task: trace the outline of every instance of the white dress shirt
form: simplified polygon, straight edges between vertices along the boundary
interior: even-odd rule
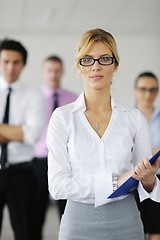
[[[33,89],[24,84],[19,80],[9,85],[2,76],[0,79],[0,123],[2,123],[5,109],[6,102],[6,98],[8,91],[8,87],[12,88],[10,99],[10,103],[9,124],[12,125],[21,125],[23,130],[24,142],[12,141],[8,143],[8,161],[10,164],[14,164],[29,161],[31,161],[34,156],[34,150],[33,145],[37,140],[41,133],[44,123],[44,100],[42,96],[39,91]],[[0,147],[0,155],[1,153],[1,145]]]
[[[112,115],[108,126],[101,139],[97,134],[86,119],[84,112],[86,109],[83,92],[75,102],[56,109],[52,115],[50,120],[46,142],[49,150],[48,159],[48,171],[49,191],[54,199],[69,199],[76,201],[87,203],[94,203],[96,207],[118,199],[106,199],[113,191],[112,177],[116,176],[120,176],[135,166],[138,162],[146,157],[151,158],[151,151],[148,134],[148,125],[146,120],[139,110],[135,109],[128,109],[116,103],[114,99],[111,97]],[[156,184],[153,190],[150,194],[144,190],[141,183],[139,183],[138,189],[141,201],[147,198],[151,198],[157,201],[160,201],[160,185],[158,180],[156,180]],[[121,199],[127,196],[124,196],[119,198]]]

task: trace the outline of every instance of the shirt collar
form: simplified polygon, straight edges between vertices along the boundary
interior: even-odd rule
[[[73,107],[72,112],[74,112],[79,109],[82,109],[84,112],[86,109],[85,100],[84,96],[84,92],[82,92],[79,97],[78,97],[74,103]],[[111,95],[111,105],[112,109],[115,109],[116,108],[122,111],[126,111],[126,108],[123,106],[117,103],[113,97]]]
[[[53,97],[53,96],[55,92],[59,94],[57,95],[62,95],[60,94],[64,91],[63,90],[62,88],[55,89],[57,90],[52,89],[45,85],[44,85],[42,89],[44,95],[48,98]]]
[[[0,89],[5,90],[9,88],[9,87],[13,89],[11,90],[15,90],[21,86],[21,81],[22,80],[18,79],[14,82],[10,84],[5,80],[3,76],[1,76],[0,79]]]
[[[151,120],[153,120],[158,116],[160,115],[160,109],[159,109],[155,107],[151,117]]]

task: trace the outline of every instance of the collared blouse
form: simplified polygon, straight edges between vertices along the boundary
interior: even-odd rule
[[[139,110],[135,109],[126,108],[117,103],[111,96],[112,113],[110,121],[102,137],[100,138],[91,126],[85,116],[84,112],[86,109],[84,96],[83,92],[75,102],[56,109],[52,115],[49,124],[46,143],[49,151],[48,158],[48,173],[49,191],[54,199],[68,199],[81,202],[94,204],[97,206],[126,197],[127,196],[120,197],[116,199],[107,199],[109,195],[113,192],[112,178],[116,176],[120,176],[138,164],[138,162],[146,157],[151,158],[151,149],[148,134],[148,125],[146,120]],[[141,183],[139,183],[138,188],[141,201],[147,198],[151,198],[156,201],[160,201],[160,185],[158,180],[156,180],[156,185],[151,193],[146,192]]]

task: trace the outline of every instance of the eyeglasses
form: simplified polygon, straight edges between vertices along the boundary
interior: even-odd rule
[[[155,87],[151,88],[139,87],[136,88],[142,93],[150,92],[148,93],[153,94],[154,94],[158,92],[158,88],[153,88]]]
[[[100,65],[102,65],[106,66],[111,65],[115,62],[115,58],[111,57],[107,57],[107,56],[105,57],[101,57],[97,59],[96,59],[89,57],[85,57],[80,59],[79,62],[81,66],[90,66],[95,65],[93,64],[97,61]]]

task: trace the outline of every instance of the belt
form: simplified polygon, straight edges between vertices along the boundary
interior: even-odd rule
[[[34,161],[46,161],[47,159],[47,157],[36,157],[35,156]]]
[[[25,162],[19,163],[11,164],[7,162],[6,161],[5,166],[2,166],[2,164],[0,164],[0,171],[6,170],[10,168],[19,168],[29,166],[31,163],[31,161],[27,162]]]

